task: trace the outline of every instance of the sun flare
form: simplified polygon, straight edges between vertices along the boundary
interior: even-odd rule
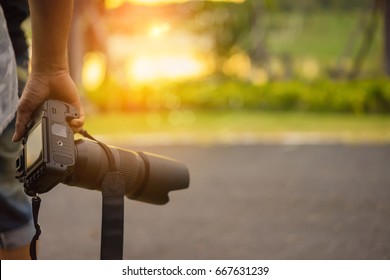
[[[166,55],[148,56],[141,56],[134,58],[135,59],[127,64],[127,75],[129,79],[139,83],[143,83],[161,79],[181,79],[199,76],[203,74],[206,70],[205,66],[199,58],[191,54],[164,54]]]
[[[106,59],[104,55],[100,53],[94,52],[85,54],[84,61],[82,71],[82,75],[83,87],[87,90],[93,91],[97,89],[103,82],[105,77],[106,69]]]
[[[162,23],[160,24],[156,24],[152,26],[151,27],[149,31],[149,35],[152,37],[158,38],[163,36],[165,34],[171,30],[171,25],[168,23]]]

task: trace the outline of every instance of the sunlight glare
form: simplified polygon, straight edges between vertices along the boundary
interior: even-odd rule
[[[84,57],[84,61],[82,71],[82,83],[84,88],[91,91],[96,90],[103,82],[105,77],[106,69],[106,60],[104,55],[100,53],[96,52],[87,53]]]
[[[165,34],[171,30],[171,25],[168,23],[162,23],[160,24],[156,24],[151,27],[149,33],[150,36],[156,38],[162,37]]]
[[[172,55],[166,54],[167,55],[155,56],[143,56],[135,57],[133,61],[128,64],[128,75],[129,79],[142,83],[160,79],[180,79],[203,75],[206,69],[204,63],[194,55],[188,54],[177,55],[171,54]]]
[[[125,3],[129,1],[123,0],[105,0],[104,4],[107,9],[115,9],[121,6]]]

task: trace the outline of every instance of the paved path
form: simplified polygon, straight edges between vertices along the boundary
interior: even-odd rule
[[[191,185],[188,190],[171,193],[171,202],[164,206],[155,206],[128,200],[126,204],[125,244],[124,255],[125,259],[390,259],[390,146],[296,145],[262,145],[228,146],[207,146],[147,147],[148,151],[164,154],[188,163],[191,173]],[[100,247],[100,224],[101,206],[100,193],[66,186],[59,186],[43,197],[40,220],[43,230],[41,238],[39,259],[98,259]]]

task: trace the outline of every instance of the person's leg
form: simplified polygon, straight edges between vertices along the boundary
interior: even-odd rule
[[[29,259],[29,244],[34,234],[34,228],[32,220],[31,204],[26,194],[24,193],[22,184],[15,179],[15,161],[20,149],[20,144],[11,142],[14,129],[14,120],[8,126],[4,132],[0,136],[0,259]]]
[[[15,159],[19,150],[19,144],[12,143],[13,125],[13,121],[2,134],[0,137],[0,259],[29,259],[29,243],[34,233],[34,229],[32,221],[31,205],[27,197],[24,193],[22,184],[17,181],[14,177],[15,171]]]
[[[34,234],[34,228],[32,218],[31,204],[28,198],[24,192],[22,184],[14,178],[15,170],[15,160],[20,149],[20,145],[12,142],[11,140],[13,133],[14,122],[12,122],[0,136],[0,259],[29,259],[29,244]]]
[[[15,179],[15,160],[18,155],[20,148],[20,144],[13,143],[11,139],[14,131],[14,121],[11,121],[15,114],[17,98],[17,86],[16,79],[17,73],[14,53],[9,39],[4,17],[1,7],[0,8],[0,31],[1,35],[0,48],[0,133],[0,259],[29,259],[28,246],[34,234],[34,227],[32,221],[32,216],[31,205],[27,197],[24,193],[22,184]],[[20,73],[27,72],[27,63],[24,61],[29,58],[27,56],[18,60],[22,66]],[[20,74],[19,95],[24,87],[22,81],[27,78]]]
[[[0,249],[0,260],[26,260],[31,259],[30,256],[29,249],[30,241],[34,233],[32,229],[33,229],[33,225],[31,221],[17,229],[5,232],[0,234],[2,249]]]

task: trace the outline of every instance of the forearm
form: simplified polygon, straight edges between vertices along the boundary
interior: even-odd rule
[[[51,74],[61,73],[68,70],[67,43],[71,19],[73,7],[73,0],[29,0],[31,16],[32,32],[32,73]]]
[[[74,131],[78,131],[82,128],[84,121],[84,113],[81,104],[77,88],[70,76],[68,66],[67,44],[73,6],[73,0],[29,0],[32,30],[32,68],[18,107],[15,132],[13,141],[20,141],[25,133],[27,124],[31,118],[31,114],[45,101],[49,99],[55,99],[63,101],[75,107],[79,110],[80,115],[78,119],[74,119],[69,122]]]

